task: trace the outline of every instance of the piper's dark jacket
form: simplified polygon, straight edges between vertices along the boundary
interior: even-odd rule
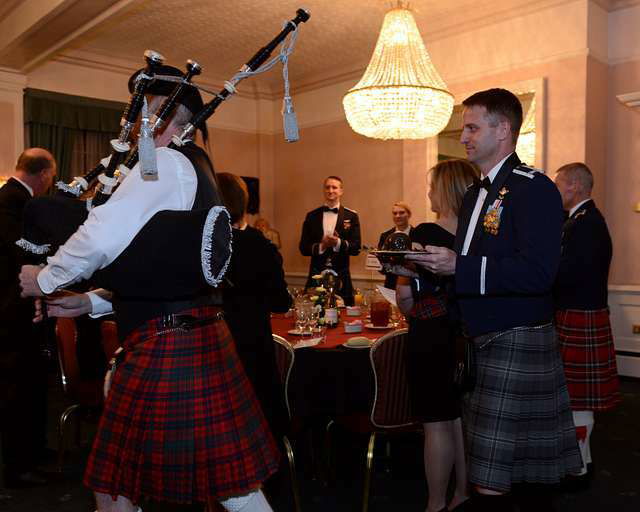
[[[361,248],[361,240],[359,219],[356,212],[340,205],[335,231],[341,240],[340,250],[336,253],[332,248],[328,248],[323,254],[319,254],[319,245],[324,235],[323,224],[323,207],[318,208],[308,213],[303,224],[302,233],[299,245],[300,252],[305,256],[311,256],[310,267],[306,287],[311,287],[314,283],[311,276],[319,273],[326,268],[329,260],[333,270],[337,272],[341,283],[338,293],[345,301],[346,305],[353,305],[353,289],[351,281],[349,266],[349,257],[358,255]]]
[[[385,275],[384,287],[396,290],[395,289],[397,281],[397,275],[389,273],[385,273],[384,271],[379,271]],[[383,249],[384,244],[388,236],[395,232],[396,228],[395,227],[381,233],[378,244],[377,249]],[[410,227],[409,236],[411,237],[414,227]]]
[[[612,256],[612,241],[604,218],[592,199],[579,207],[564,223],[562,233],[562,249],[559,269],[554,288],[555,309],[597,310],[606,308],[608,304],[608,292],[607,288],[609,268]]]
[[[455,289],[464,326],[471,337],[521,326],[534,326],[550,322],[553,316],[552,290],[560,259],[560,243],[563,214],[560,194],[552,181],[542,173],[521,164],[515,152],[505,161],[491,185],[483,205],[467,255],[460,256],[466,233],[479,191],[479,186],[471,186],[465,195],[461,206],[454,250],[458,253],[455,277]],[[499,192],[504,186],[505,192],[497,235],[484,231],[483,220],[488,208],[498,197]]]

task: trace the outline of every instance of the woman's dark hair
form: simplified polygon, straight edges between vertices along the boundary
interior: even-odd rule
[[[219,188],[224,204],[229,211],[231,223],[236,223],[243,217],[246,212],[249,196],[247,186],[244,180],[240,177],[231,173],[222,172],[224,173],[217,173],[216,176]]]

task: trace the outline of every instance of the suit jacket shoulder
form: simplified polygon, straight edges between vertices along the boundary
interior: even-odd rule
[[[317,216],[321,216],[323,212],[323,207],[321,206],[308,212],[306,215],[307,218],[313,218]]]
[[[359,219],[358,213],[354,210],[350,209],[346,207],[341,207],[343,218],[351,220],[358,219]]]
[[[378,249],[382,249],[384,243],[389,235],[395,232],[395,228],[391,228],[391,229],[385,231],[380,234],[378,245]]]
[[[536,201],[544,201],[538,207],[547,207],[547,201],[551,201],[555,206],[560,198],[559,192],[553,182],[543,171],[526,166],[519,165],[512,170],[505,183],[506,187],[516,194],[524,194],[528,196],[532,194],[536,196]]]

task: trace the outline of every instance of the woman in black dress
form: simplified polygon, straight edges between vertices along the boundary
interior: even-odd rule
[[[258,230],[247,225],[245,217],[248,198],[247,186],[240,177],[229,173],[217,173],[217,180],[225,205],[229,211],[233,230],[233,249],[230,266],[227,277],[231,284],[224,292],[223,306],[226,320],[235,342],[237,351],[246,373],[253,386],[265,416],[276,439],[282,439],[287,415],[277,370],[270,318],[271,312],[286,312],[291,304],[291,298],[287,290],[281,255],[275,246]]]
[[[431,275],[427,276],[428,290],[424,288],[425,279],[421,280],[422,286],[420,290],[411,283],[415,268],[406,273],[396,267],[396,272],[400,273],[396,289],[398,305],[409,321],[408,375],[414,416],[423,422],[425,436],[424,453],[425,471],[429,494],[427,512],[437,512],[451,510],[462,511],[468,499],[467,480],[460,403],[460,398],[454,384],[455,352],[456,329],[449,316],[446,292],[447,280]],[[447,160],[439,163],[430,170],[429,197],[432,211],[437,214],[437,222],[420,224],[410,233],[414,249],[420,249],[427,245],[433,245],[453,248],[459,208],[467,188],[478,176],[478,172],[467,160]],[[446,494],[451,473],[454,467],[456,478],[455,492],[452,501],[446,507]]]

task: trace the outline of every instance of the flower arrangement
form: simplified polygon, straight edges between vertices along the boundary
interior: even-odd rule
[[[323,285],[323,274],[317,274],[312,276],[312,278],[318,286],[315,287],[310,298],[311,302],[314,304],[314,308],[318,313],[319,323],[324,323],[324,306],[326,301],[327,293],[327,289]]]
[[[337,283],[338,275],[333,269],[325,269],[321,273],[312,276],[317,285],[313,293],[310,298],[318,314],[320,324],[325,324],[325,306],[328,300],[328,296],[334,294]]]

